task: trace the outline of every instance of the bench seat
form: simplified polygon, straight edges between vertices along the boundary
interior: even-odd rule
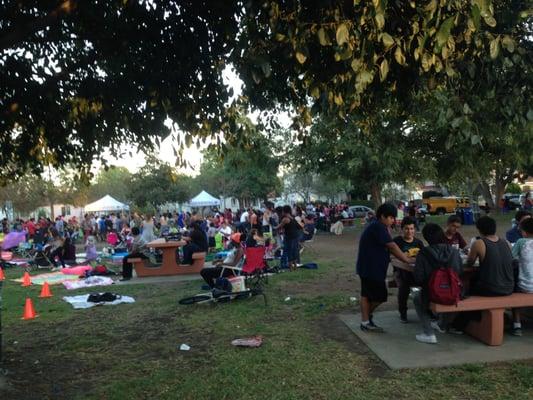
[[[504,313],[505,309],[527,307],[533,307],[533,294],[519,293],[514,293],[508,296],[491,297],[479,296],[472,296],[461,301],[456,305],[443,305],[431,303],[431,311],[438,313],[462,312],[471,311],[481,311],[482,316],[480,321],[470,321],[466,328],[467,333],[485,343],[492,346],[497,346],[503,344],[504,322]]]
[[[186,274],[195,274],[200,272],[203,268],[205,264],[206,252],[199,252],[192,255],[193,263],[190,265],[186,264],[178,265],[175,262],[171,264],[167,263],[159,264],[161,265],[150,266],[150,262],[148,259],[136,258],[129,258],[128,262],[132,263],[138,277],[155,276],[166,276]]]

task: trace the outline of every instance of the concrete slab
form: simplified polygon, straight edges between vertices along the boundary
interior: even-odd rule
[[[397,311],[387,311],[375,313],[374,319],[378,325],[384,328],[385,333],[367,333],[360,330],[360,314],[343,314],[338,316],[390,369],[423,368],[442,367],[474,363],[479,363],[520,360],[533,358],[533,331],[525,329],[523,337],[515,337],[506,333],[503,345],[494,347],[486,345],[466,335],[442,334],[437,333],[438,344],[426,344],[415,341],[415,335],[421,332],[421,327],[415,312],[410,310],[408,316],[410,323],[406,324],[400,323]]]

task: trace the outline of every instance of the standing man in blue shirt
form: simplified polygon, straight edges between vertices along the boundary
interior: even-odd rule
[[[383,332],[382,328],[375,325],[372,319],[372,313],[380,304],[386,302],[388,294],[385,281],[391,253],[400,260],[406,263],[412,264],[415,260],[405,255],[391,237],[390,230],[395,221],[397,214],[397,209],[393,204],[385,203],[378,207],[376,214],[376,221],[370,224],[363,232],[360,239],[356,269],[361,281],[361,323],[360,327],[363,331],[376,332]]]

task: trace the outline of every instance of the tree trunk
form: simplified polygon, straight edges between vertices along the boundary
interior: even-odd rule
[[[55,220],[54,209],[54,204],[52,201],[50,204],[50,208],[51,220],[53,221]]]
[[[496,209],[494,199],[491,192],[489,184],[485,181],[483,181],[479,183],[479,188],[483,197],[486,202],[486,204],[492,209]]]
[[[371,194],[372,200],[376,209],[381,205],[381,187],[376,183],[372,183],[371,186]]]

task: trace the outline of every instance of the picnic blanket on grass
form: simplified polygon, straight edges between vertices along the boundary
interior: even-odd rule
[[[31,280],[33,284],[42,285],[46,282],[51,285],[59,284],[68,281],[75,281],[79,279],[78,276],[72,275],[66,275],[59,271],[53,272],[36,275],[31,276]],[[13,281],[19,282],[23,281],[22,277],[17,279],[13,279]]]
[[[88,287],[99,286],[105,286],[113,284],[115,282],[111,278],[103,276],[92,276],[85,279],[73,281],[67,281],[63,282],[63,284],[67,290],[71,290]]]
[[[87,301],[90,295],[91,294],[82,294],[84,295],[72,296],[67,296],[63,297],[63,300],[69,303],[76,309],[85,309],[93,307],[99,305],[114,305],[122,303],[133,303],[135,302],[134,298],[127,296],[123,296],[111,302],[104,302],[96,303]]]

